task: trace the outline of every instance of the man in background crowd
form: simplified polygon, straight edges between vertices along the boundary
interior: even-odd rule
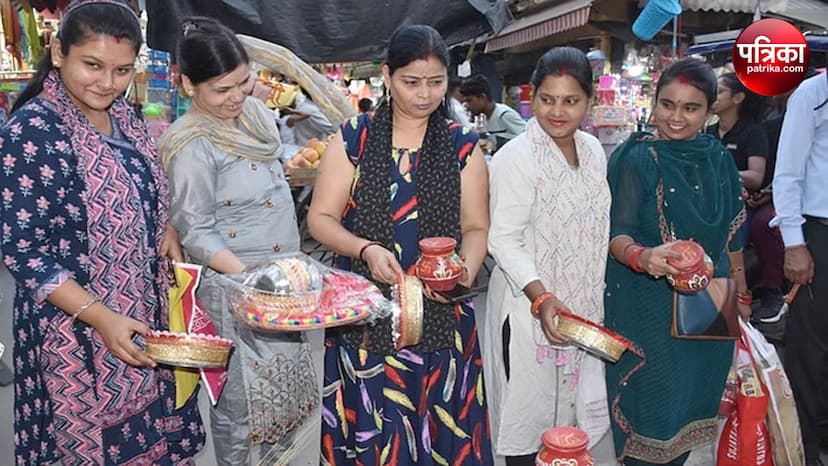
[[[358,109],[360,114],[367,114],[372,117],[374,112],[374,105],[373,101],[369,98],[361,98],[358,102]]]
[[[462,81],[459,90],[464,104],[473,118],[477,115],[482,114],[486,116],[486,132],[498,138],[498,147],[524,131],[526,127],[526,123],[517,111],[502,103],[497,103],[492,100],[492,91],[490,83],[484,75],[476,74]]]

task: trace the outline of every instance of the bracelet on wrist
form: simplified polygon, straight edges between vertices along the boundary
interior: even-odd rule
[[[531,308],[531,313],[534,317],[538,317],[540,310],[540,306],[546,301],[555,297],[552,293],[548,292],[544,292],[538,296],[532,301]]]
[[[622,260],[625,260],[628,256],[628,250],[632,247],[644,247],[638,243],[634,241],[632,241],[626,245],[623,250],[621,257]]]
[[[639,273],[643,273],[644,269],[640,267],[638,263],[638,259],[641,254],[648,248],[641,246],[640,245],[637,249],[633,250],[628,259],[628,265],[634,272]]]
[[[88,309],[96,303],[100,302],[97,298],[93,297],[83,304],[72,314],[71,318],[73,322],[78,319],[79,316]]]
[[[748,305],[752,304],[752,296],[749,291],[744,293],[740,292],[736,293],[737,298],[737,302],[741,304]]]
[[[358,256],[359,261],[364,261],[364,253],[369,247],[377,245],[379,246],[383,245],[379,242],[375,241],[371,241],[364,245],[360,250]]]

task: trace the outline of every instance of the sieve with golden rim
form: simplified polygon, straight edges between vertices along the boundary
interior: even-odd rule
[[[422,338],[423,322],[423,290],[421,281],[415,276],[404,275],[394,289],[394,297],[398,304],[399,311],[392,314],[393,327],[392,331],[396,350],[419,344]]]
[[[233,344],[231,340],[212,335],[179,333],[166,331],[153,331],[145,336],[147,354],[158,363],[181,367],[202,368],[220,368],[226,366],[229,354]]]
[[[570,339],[573,343],[589,352],[615,363],[631,345],[630,341],[618,334],[595,323],[569,312],[561,311],[558,315],[558,322],[557,329],[560,334]]]

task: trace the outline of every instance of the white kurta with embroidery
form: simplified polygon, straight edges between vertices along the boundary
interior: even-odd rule
[[[550,347],[537,320],[530,314],[530,303],[522,291],[525,286],[538,279],[573,312],[596,322],[602,322],[605,267],[608,249],[610,195],[606,179],[606,156],[597,138],[579,131],[575,135],[579,166],[570,166],[554,142],[533,118],[525,132],[504,146],[494,158],[490,167],[491,221],[489,248],[497,263],[490,282],[486,309],[480,327],[484,369],[494,448],[498,455],[522,455],[539,451],[542,432],[552,426],[573,425],[588,431],[592,445],[607,432],[609,421],[602,361],[575,347]],[[510,327],[508,379],[504,362],[503,327],[507,319]]]

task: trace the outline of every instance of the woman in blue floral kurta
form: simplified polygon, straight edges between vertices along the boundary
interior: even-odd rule
[[[157,369],[130,336],[167,325],[165,264],[158,260],[167,224],[167,182],[145,127],[129,104],[120,96],[128,83],[140,40],[140,28],[135,14],[125,6],[111,2],[84,2],[72,5],[63,18],[59,37],[33,81],[21,96],[17,109],[0,133],[2,250],[5,263],[16,281],[14,312],[15,420],[15,463],[83,465],[190,463],[205,441],[195,399],[178,411],[174,410],[174,384],[170,369]]]

